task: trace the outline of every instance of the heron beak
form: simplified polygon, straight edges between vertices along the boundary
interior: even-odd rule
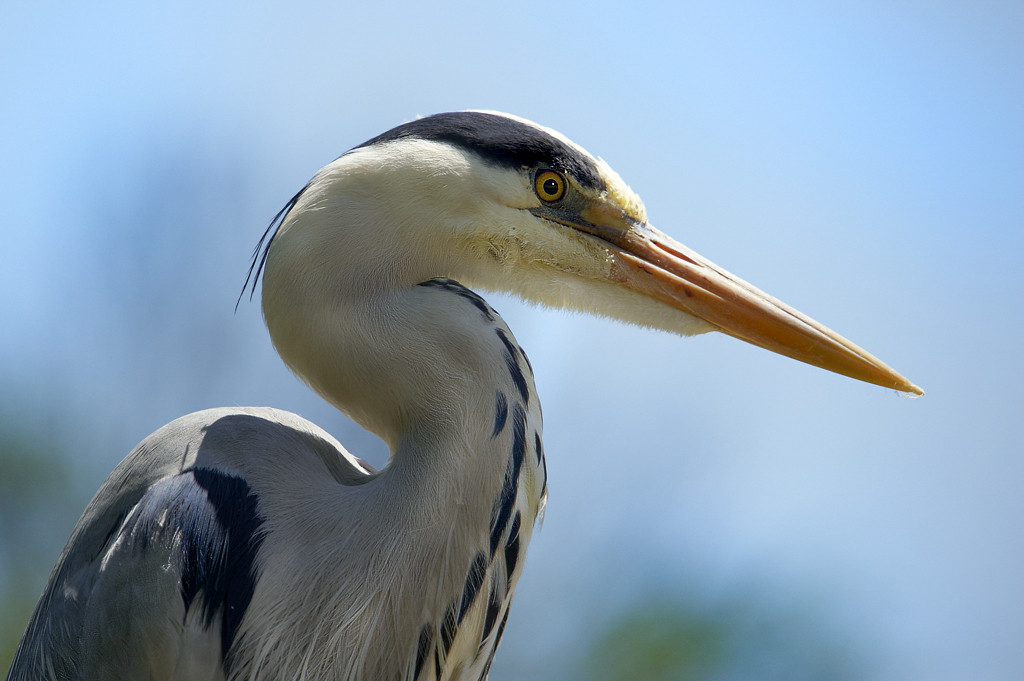
[[[573,225],[611,244],[612,265],[611,280],[672,307],[703,319],[724,333],[762,348],[846,376],[899,391],[922,396],[923,390],[870,354],[831,330],[729,273],[647,224],[639,223],[608,204],[594,203],[579,213],[588,225]]]

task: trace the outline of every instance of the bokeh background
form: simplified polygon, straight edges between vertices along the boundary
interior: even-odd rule
[[[269,344],[256,299],[233,311],[255,244],[270,218],[316,170],[352,146],[417,115],[469,108],[503,109],[551,126],[607,160],[644,198],[653,222],[702,254],[856,341],[926,389],[917,400],[813,369],[716,334],[689,340],[526,305],[488,293],[532,358],[545,410],[551,496],[543,529],[536,535],[492,679],[726,679],[1007,680],[1024,678],[1024,326],[1024,6],[1018,1],[653,2],[76,3],[6,0],[0,6],[0,618],[2,672],[63,543],[93,490],[135,443],[164,423],[193,410],[222,405],[270,405],[295,411],[328,429],[357,454],[383,465],[386,450],[291,377]]]

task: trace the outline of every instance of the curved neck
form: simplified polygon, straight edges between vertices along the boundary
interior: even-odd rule
[[[541,411],[529,363],[502,318],[477,295],[452,280],[434,279],[377,297],[373,301],[351,300],[332,306],[317,306],[318,296],[286,296],[303,302],[279,309],[273,296],[264,297],[267,323],[279,352],[293,371],[347,415],[383,438],[392,451],[392,458],[375,485],[379,500],[399,523],[413,518],[442,532],[458,526],[460,547],[453,554],[469,556],[489,545],[496,512],[506,488],[512,489],[512,501],[524,507],[524,522],[532,523],[541,508],[547,477],[540,474]]]
[[[507,410],[517,394],[528,411],[537,403],[531,375],[519,367],[528,365],[504,322],[482,299],[455,282],[436,278],[459,275],[479,281],[481,270],[503,270],[502,264],[487,255],[489,244],[479,231],[465,226],[480,219],[480,196],[494,188],[467,186],[440,196],[425,189],[414,192],[419,201],[412,207],[401,194],[424,181],[436,188],[438,172],[464,179],[487,175],[467,172],[468,158],[437,144],[428,153],[387,162],[385,151],[346,154],[319,174],[303,192],[278,231],[267,254],[263,288],[263,313],[274,344],[287,365],[320,395],[389,444],[397,477],[407,460],[416,469],[467,470],[489,448],[500,393],[504,394]],[[522,212],[489,198],[485,204],[515,216]],[[492,477],[502,477],[503,459]],[[505,213],[484,222],[503,222]]]

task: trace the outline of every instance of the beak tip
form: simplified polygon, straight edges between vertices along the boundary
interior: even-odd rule
[[[896,379],[896,385],[892,386],[897,392],[913,398],[924,396],[924,390],[915,384],[906,379],[902,376],[897,374],[893,377]]]

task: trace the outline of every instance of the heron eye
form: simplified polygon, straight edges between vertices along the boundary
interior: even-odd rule
[[[564,195],[566,186],[564,178],[557,173],[549,170],[539,171],[536,176],[535,181],[535,190],[538,196],[544,201],[551,202],[558,200]]]

